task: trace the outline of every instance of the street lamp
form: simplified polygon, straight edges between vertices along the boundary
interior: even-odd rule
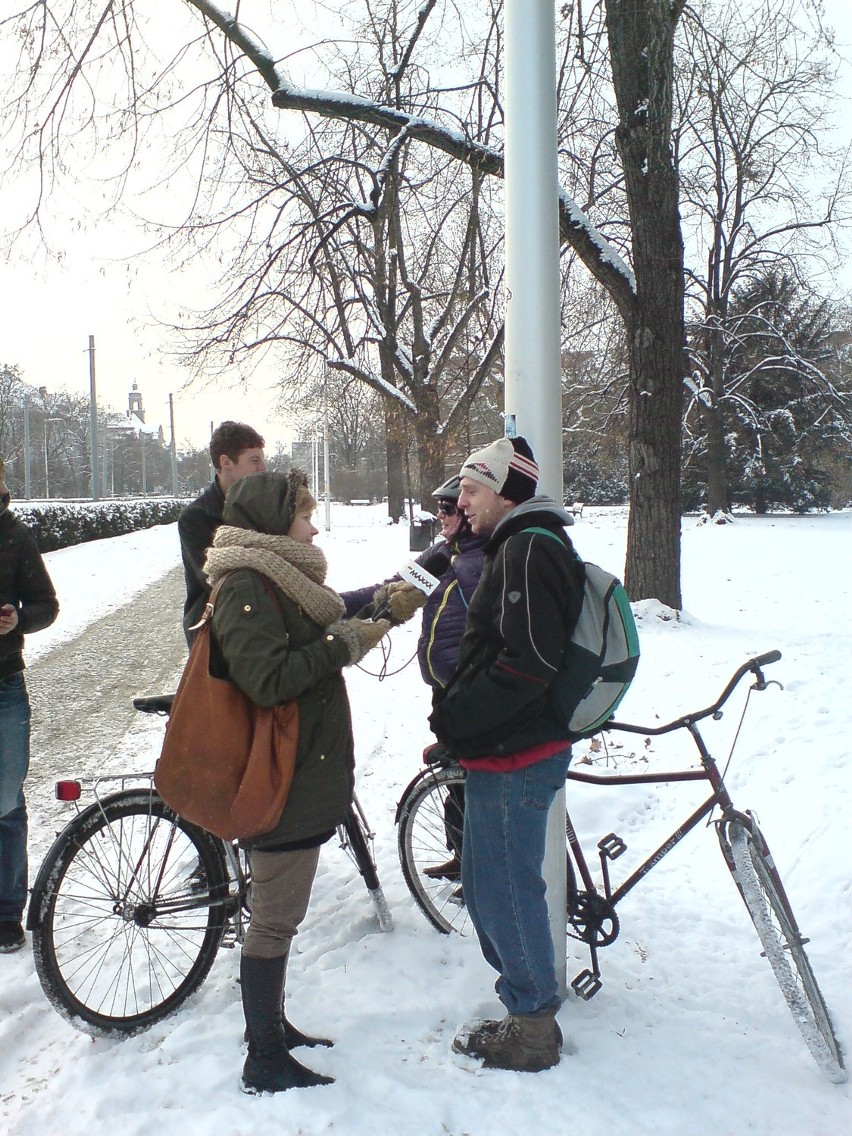
[[[46,417],[44,420],[44,451],[45,473],[45,495],[46,499],[50,499],[49,480],[48,447],[48,425],[53,422],[63,422],[64,419],[57,417]]]

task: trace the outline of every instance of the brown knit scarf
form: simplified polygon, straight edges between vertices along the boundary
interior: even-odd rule
[[[344,615],[345,607],[342,598],[324,583],[327,573],[327,562],[323,551],[315,545],[296,541],[287,536],[265,534],[246,529],[223,525],[216,531],[213,547],[208,550],[205,572],[211,584],[227,572],[242,568],[257,571],[271,580],[316,623],[324,629]]]

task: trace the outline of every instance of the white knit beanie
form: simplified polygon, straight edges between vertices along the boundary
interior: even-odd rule
[[[469,479],[495,490],[498,494],[518,503],[528,500],[535,495],[539,476],[539,469],[530,446],[523,437],[498,439],[482,449],[474,452],[467,458],[460,471],[459,477]]]

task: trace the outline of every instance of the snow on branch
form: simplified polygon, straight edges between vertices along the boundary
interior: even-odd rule
[[[399,404],[412,415],[416,416],[417,409],[414,403],[404,392],[386,381],[372,370],[368,370],[346,359],[328,359],[327,364],[330,370],[334,370],[347,374],[364,382],[385,397]]]
[[[235,18],[233,14],[210,0],[188,0],[196,9],[219,28],[229,41],[252,62],[272,92],[272,102],[275,107],[347,121],[358,121],[404,135],[404,140],[418,140],[487,175],[502,178],[505,172],[501,150],[472,140],[461,131],[348,92],[295,87],[287,78],[264,43]],[[636,290],[634,275],[619,255],[564,190],[559,193],[560,235],[571,246],[586,266],[623,309],[632,304]],[[393,143],[386,156],[386,162],[397,150]],[[424,21],[430,7],[428,3],[423,7]],[[414,38],[423,29],[420,24]]]

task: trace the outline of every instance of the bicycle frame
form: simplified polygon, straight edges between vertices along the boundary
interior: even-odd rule
[[[751,689],[764,690],[768,684],[760,667],[781,657],[778,652],[770,652],[748,662],[738,669],[717,701],[708,708],[682,717],[665,725],[649,727],[614,721],[607,724],[604,730],[652,736],[670,734],[682,729],[689,733],[699,752],[701,769],[609,775],[569,770],[566,780],[602,786],[617,786],[707,781],[712,791],[709,796],[651,852],[633,872],[613,890],[608,865],[626,851],[625,842],[612,831],[597,842],[603,883],[603,895],[598,891],[569,813],[566,811],[566,834],[572,857],[585,890],[569,898],[569,923],[578,933],[576,937],[588,946],[593,969],[581,972],[571,985],[579,996],[589,1000],[601,987],[597,948],[614,941],[620,931],[616,911],[618,903],[693,830],[719,806],[722,822],[737,816],[750,828],[752,823],[748,815],[736,811],[716,762],[705,745],[697,724],[706,717],[721,718],[721,708],[745,674],[751,671],[756,677]]]
[[[615,906],[626,895],[690,832],[719,805],[725,817],[734,811],[732,802],[716,763],[708,751],[695,724],[689,721],[682,727],[688,729],[701,754],[702,770],[660,772],[656,773],[600,775],[569,770],[567,780],[605,786],[708,781],[713,790],[709,797],[683,822],[612,892],[606,861],[616,859],[625,849],[619,838],[611,833],[598,842],[606,898]],[[590,891],[596,890],[587,862],[569,814],[566,814],[566,835],[583,882]],[[625,724],[612,724],[611,729],[627,732],[648,733],[640,728]],[[667,727],[657,732],[671,732]]]

